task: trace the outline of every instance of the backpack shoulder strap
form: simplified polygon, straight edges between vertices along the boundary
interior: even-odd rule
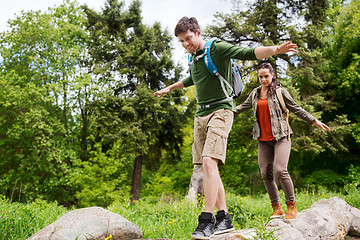
[[[282,87],[279,87],[275,89],[276,94],[282,108],[284,112],[284,116],[287,122],[288,128],[288,139],[290,142],[290,133],[289,116],[289,111],[286,107],[282,93],[281,88]]]
[[[217,69],[213,62],[211,58],[210,51],[212,44],[216,39],[211,39],[206,42],[205,45],[203,49],[203,53],[193,58],[192,53],[189,53],[188,56],[188,68],[187,72],[191,74],[191,68],[193,64],[194,64],[202,58],[204,58],[204,60],[205,64],[209,71],[212,75],[216,75],[215,74],[212,70],[216,70],[217,73]]]
[[[252,92],[252,104],[254,102],[256,93],[256,90]]]
[[[211,58],[210,50],[213,43],[216,39],[215,38],[206,42],[204,48],[204,54],[205,52],[204,60],[205,64],[209,71],[212,75],[215,75],[218,71],[217,67],[216,67]]]
[[[285,113],[287,109],[285,104],[281,90],[281,87],[279,87],[275,89],[276,94],[282,108]]]
[[[232,99],[233,89],[232,85],[222,76],[220,74],[217,68],[212,60],[211,55],[211,47],[214,41],[218,39],[214,38],[210,40],[209,40],[205,43],[204,50],[204,62],[207,68],[211,74],[217,76],[219,79],[224,93],[225,93],[227,100],[228,101]],[[228,90],[227,92],[226,86],[231,90],[231,94],[229,96]]]

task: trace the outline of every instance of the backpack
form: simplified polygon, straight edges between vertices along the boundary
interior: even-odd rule
[[[213,102],[208,105],[200,105],[199,108],[207,108],[215,104],[226,102],[230,101],[240,96],[243,91],[244,87],[241,74],[239,65],[237,63],[234,59],[231,59],[232,71],[232,78],[230,84],[225,78],[221,76],[211,58],[210,50],[213,43],[216,39],[211,39],[205,43],[204,50],[202,54],[198,56],[192,61],[192,54],[189,54],[189,72],[191,67],[191,66],[202,58],[204,58],[205,65],[211,74],[216,76],[220,79],[221,86],[226,98],[218,101]],[[231,94],[228,93],[227,88],[231,90]]]

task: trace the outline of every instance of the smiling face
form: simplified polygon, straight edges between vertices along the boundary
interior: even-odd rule
[[[271,73],[269,69],[265,68],[261,69],[259,69],[258,72],[258,76],[260,84],[264,87],[269,87],[270,83],[271,84],[274,74],[275,73]]]
[[[186,31],[188,32],[184,32],[177,35],[178,39],[182,45],[187,51],[189,53],[193,53],[202,48],[202,40],[200,32],[200,29],[199,29],[195,32],[193,32],[189,30]]]

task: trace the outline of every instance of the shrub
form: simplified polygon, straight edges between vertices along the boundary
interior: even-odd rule
[[[344,176],[339,174],[334,171],[329,169],[324,169],[326,170],[318,170],[307,176],[304,181],[304,185],[309,187],[307,188],[311,189],[318,190],[320,186],[326,187],[329,190],[337,190],[344,185],[344,181],[345,177]]]

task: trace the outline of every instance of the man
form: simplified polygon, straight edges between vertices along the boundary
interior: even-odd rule
[[[218,167],[225,163],[227,139],[232,126],[234,114],[236,107],[234,100],[226,101],[220,101],[227,98],[221,86],[220,80],[209,72],[204,62],[203,58],[198,58],[191,66],[191,75],[182,80],[154,93],[154,96],[162,96],[174,90],[190,86],[195,84],[197,102],[199,106],[195,114],[194,127],[193,156],[193,164],[202,164],[204,171],[204,185],[205,209],[199,217],[199,224],[191,237],[197,239],[208,239],[214,234],[219,234],[234,230],[231,217],[227,210],[224,187],[220,177]],[[297,45],[289,42],[278,46],[248,48],[238,47],[222,41],[215,41],[212,45],[210,52],[212,60],[219,70],[220,75],[224,77],[227,81],[231,80],[231,59],[254,60],[258,60],[269,57],[275,54],[281,54],[289,52],[296,52]],[[192,60],[197,58],[204,52],[204,48],[206,41],[202,38],[200,28],[196,18],[184,17],[180,19],[175,28],[175,35],[186,50],[192,55]],[[216,224],[213,214],[215,206],[218,210],[216,217]]]

